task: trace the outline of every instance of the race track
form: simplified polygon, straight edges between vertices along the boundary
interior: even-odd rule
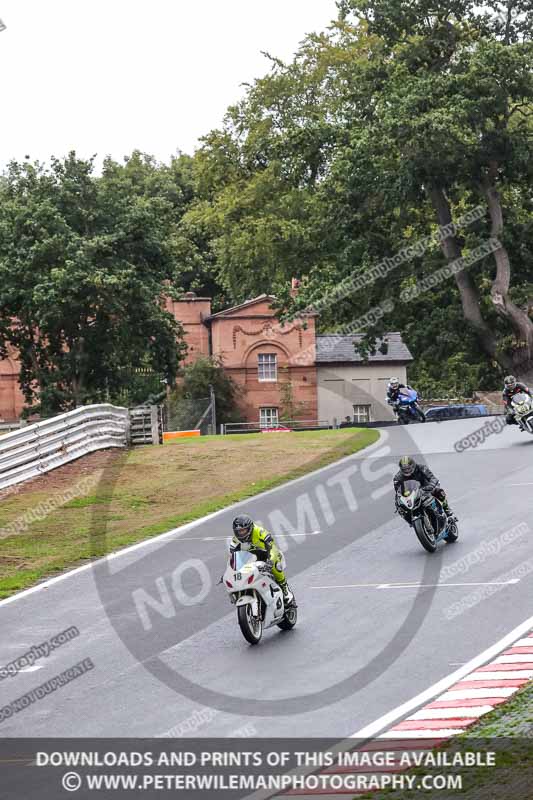
[[[0,723],[2,736],[296,736],[347,737],[419,693],[477,655],[531,615],[533,560],[531,511],[533,488],[533,439],[515,428],[492,434],[482,445],[458,452],[453,447],[484,422],[476,419],[384,429],[380,441],[369,450],[237,506],[274,530],[287,554],[289,580],[299,602],[298,628],[286,634],[271,628],[257,648],[245,644],[223,587],[216,584],[225,564],[225,548],[235,507],[26,594],[0,603],[0,665],[9,663],[37,644],[74,625],[81,634],[27,670],[0,681],[0,708],[87,657],[95,664],[91,671]],[[420,455],[439,477],[460,520],[460,541],[431,556],[423,551],[414,534],[393,512],[391,477],[403,453]]]

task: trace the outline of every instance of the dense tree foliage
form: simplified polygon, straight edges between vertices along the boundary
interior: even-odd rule
[[[71,155],[63,161],[54,159],[49,169],[32,163],[11,164],[0,192],[0,348],[10,344],[19,352],[22,364],[21,383],[28,404],[46,413],[72,408],[78,404],[114,396],[122,390],[132,368],[147,367],[173,381],[184,349],[181,327],[162,306],[161,295],[174,280],[176,267],[175,238],[176,218],[188,203],[186,183],[179,174],[183,167],[177,160],[164,169],[137,153],[123,165],[106,160],[101,177],[93,177],[93,164]]]
[[[418,375],[430,386],[494,386],[504,370],[533,378],[533,285],[531,165],[533,94],[533,1],[477,4],[471,0],[343,0],[339,5],[339,20],[325,33],[308,37],[290,65],[273,59],[271,73],[251,85],[242,101],[228,110],[223,129],[208,134],[194,162],[198,198],[184,217],[189,225],[208,234],[219,281],[236,301],[261,291],[275,291],[289,312],[296,310],[286,290],[293,274],[303,278],[297,307],[312,305],[320,311],[322,329],[366,330],[370,343],[383,329],[401,329],[417,358]],[[424,246],[378,280],[370,280],[372,267],[425,240]],[[454,229],[441,242],[435,233],[480,207],[478,220]],[[455,269],[423,291],[411,291],[448,262]],[[369,309],[381,308],[388,297],[387,312],[361,321]]]
[[[215,310],[264,292],[277,294],[282,317],[313,307],[322,331],[366,332],[361,349],[368,352],[385,330],[400,330],[416,359],[410,376],[426,395],[497,387],[505,370],[533,380],[533,213],[531,148],[533,129],[533,0],[477,3],[472,0],[338,0],[338,18],[325,32],[308,36],[290,64],[271,57],[271,72],[249,85],[241,101],[228,109],[222,128],[208,133],[195,157],[179,156],[165,165],[137,152],[120,164],[106,159],[101,175],[95,176],[92,162],[70,157],[44,165],[13,162],[0,184],[0,355],[9,343],[21,352],[21,382],[29,405],[53,411],[91,400],[124,397],[133,374],[138,396],[146,373],[157,390],[161,380],[173,383],[184,348],[180,328],[159,304],[161,294],[193,290],[213,297]],[[291,277],[302,279],[297,299],[289,294]]]

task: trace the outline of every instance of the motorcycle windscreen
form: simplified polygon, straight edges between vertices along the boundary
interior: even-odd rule
[[[398,398],[400,402],[409,403],[416,401],[417,397],[416,391],[412,390],[405,389],[401,389]]]
[[[407,496],[417,492],[420,487],[420,483],[415,480],[407,480],[403,482],[403,492],[404,496]]]
[[[234,571],[240,571],[244,565],[250,562],[256,561],[257,559],[255,555],[247,551],[237,551],[232,554],[231,561],[231,566]]]
[[[513,405],[519,405],[524,404],[524,403],[529,405],[530,401],[530,396],[525,393],[521,392],[513,396],[512,401]]]

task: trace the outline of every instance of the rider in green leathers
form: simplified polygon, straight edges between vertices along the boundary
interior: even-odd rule
[[[282,590],[285,604],[290,604],[293,600],[293,595],[289,588],[283,568],[283,557],[272,536],[267,530],[255,524],[251,517],[244,514],[233,519],[233,536],[230,546],[230,552],[241,550],[251,551],[259,560],[267,561],[271,566],[273,577]]]

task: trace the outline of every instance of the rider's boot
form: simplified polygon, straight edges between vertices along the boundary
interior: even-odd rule
[[[285,606],[291,605],[294,600],[294,596],[290,589],[286,580],[279,584],[281,589],[282,589],[284,602]]]
[[[441,501],[443,509],[447,516],[448,522],[459,522],[457,517],[449,505],[449,504],[446,498],[445,500]]]

